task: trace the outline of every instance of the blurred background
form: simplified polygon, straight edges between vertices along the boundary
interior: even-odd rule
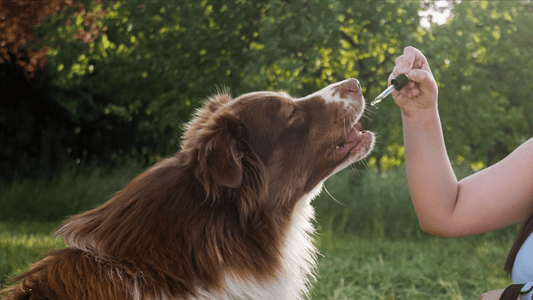
[[[177,151],[183,127],[202,100],[223,88],[229,88],[233,96],[257,90],[284,90],[297,97],[306,95],[337,81],[352,77],[360,79],[366,99],[372,100],[385,87],[396,58],[408,44],[419,48],[427,57],[440,87],[440,112],[450,157],[455,162],[479,168],[496,162],[533,134],[531,83],[533,76],[533,4],[529,1],[321,1],[314,0],[224,1],[197,0],[193,1],[116,1],[90,0],[23,1],[1,1],[0,86],[4,94],[0,106],[0,177],[7,181],[22,177],[49,176],[66,166],[85,164],[122,164],[133,160],[148,165]],[[378,147],[367,165],[382,172],[403,163],[403,155],[400,112],[391,100],[380,103],[378,111],[370,107],[363,125],[378,133]]]
[[[233,96],[260,90],[283,90],[295,97],[305,96],[332,83],[351,77],[359,79],[368,103],[385,88],[395,60],[407,45],[415,46],[426,55],[439,86],[439,107],[448,153],[460,178],[497,162],[533,135],[533,4],[531,0],[507,1],[478,1],[214,0],[78,0],[21,1],[0,0],[0,218],[0,227],[6,240],[3,250],[17,258],[29,242],[9,242],[18,233],[49,232],[66,217],[102,203],[148,166],[179,151],[184,126],[206,98],[223,89],[228,89]],[[405,181],[401,115],[391,97],[374,107],[369,106],[362,121],[364,128],[377,132],[377,145],[371,156],[328,180],[325,192],[316,200],[317,222],[323,245],[330,244],[342,235],[368,236],[367,248],[385,239],[427,239],[418,226]],[[490,271],[501,265],[516,231],[516,226],[496,235],[501,243],[491,244],[490,249],[502,249],[497,259],[487,254],[485,240],[461,245],[456,249],[472,247],[489,266],[484,286],[435,280],[436,292],[430,287],[413,289],[425,298],[450,299],[464,288],[473,293],[508,282],[502,271]],[[13,264],[11,256],[0,255],[0,272],[7,275],[24,269],[33,256]],[[316,293],[330,294],[329,286],[317,288]],[[421,282],[414,274],[411,282]],[[383,255],[376,264],[383,265]]]

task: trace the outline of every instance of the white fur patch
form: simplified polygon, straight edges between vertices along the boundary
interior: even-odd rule
[[[257,281],[252,278],[238,278],[230,274],[226,274],[223,285],[225,289],[220,293],[214,294],[204,290],[199,291],[200,295],[196,300],[203,300],[214,299],[218,300],[257,299],[294,300],[304,299],[303,297],[308,294],[310,282],[316,280],[314,275],[316,268],[316,250],[311,236],[314,232],[314,228],[311,222],[314,218],[314,209],[311,205],[311,200],[315,198],[322,190],[323,180],[309,193],[299,200],[294,209],[290,225],[282,247],[282,267],[281,272],[277,278],[269,282],[263,283]]]
[[[313,97],[318,96],[322,97],[327,103],[332,102],[342,102],[348,107],[352,106],[356,104],[362,107],[357,107],[361,112],[364,111],[365,105],[365,101],[363,97],[361,102],[349,99],[341,98],[340,93],[336,92],[335,88],[344,83],[349,79],[333,84],[329,85],[326,87],[314,93],[303,98],[295,99],[296,101],[308,99]]]

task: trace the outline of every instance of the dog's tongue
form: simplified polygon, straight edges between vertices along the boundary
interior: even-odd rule
[[[362,126],[360,123],[356,123],[353,127],[348,138],[347,137],[347,142],[340,150],[341,153],[345,154],[347,153],[354,147],[358,144],[360,140],[359,136],[361,136],[360,131],[361,129],[362,131]]]

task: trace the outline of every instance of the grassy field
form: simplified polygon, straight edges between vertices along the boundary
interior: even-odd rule
[[[326,190],[314,202],[317,212],[317,233],[315,239],[321,254],[318,259],[318,275],[310,299],[478,299],[482,292],[511,285],[510,277],[503,272],[503,264],[518,229],[517,225],[497,231],[474,237],[459,239],[446,239],[430,236],[420,231],[407,189],[404,170],[400,169],[386,172],[380,175],[370,170],[358,173],[348,169],[325,181]],[[54,239],[52,233],[62,220],[69,215],[94,207],[107,199],[141,171],[141,167],[133,166],[107,174],[97,169],[81,172],[73,170],[65,172],[53,180],[20,180],[10,184],[0,184],[0,250],[0,284],[4,285],[10,276],[25,271],[29,264],[39,259],[45,251],[66,246],[61,239]],[[467,174],[463,169],[457,173]]]

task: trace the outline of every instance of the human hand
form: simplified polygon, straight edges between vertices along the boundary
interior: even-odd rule
[[[485,293],[480,296],[480,300],[499,300],[504,291],[504,289],[499,289],[497,290],[490,291],[486,293]]]
[[[403,73],[407,75],[409,79],[409,83],[401,90],[392,92],[395,101],[405,116],[412,116],[426,109],[437,105],[438,92],[438,88],[426,58],[418,49],[409,46],[404,49],[403,55],[398,57],[395,61],[395,67],[389,78],[389,82],[399,74]]]

